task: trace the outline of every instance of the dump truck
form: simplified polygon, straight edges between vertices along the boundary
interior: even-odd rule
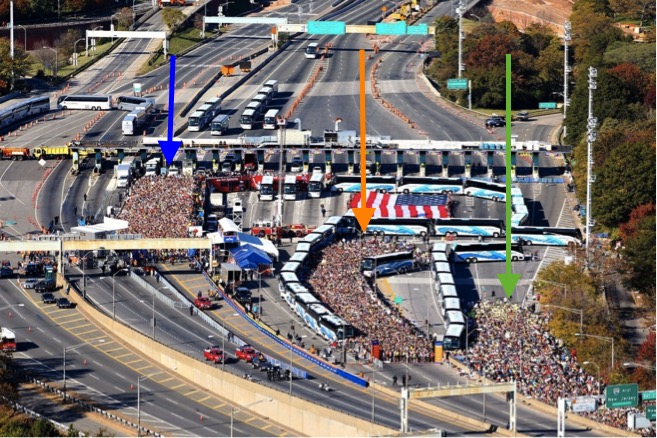
[[[10,159],[15,161],[19,161],[30,158],[30,152],[28,148],[1,147],[0,150],[2,154],[1,159]]]

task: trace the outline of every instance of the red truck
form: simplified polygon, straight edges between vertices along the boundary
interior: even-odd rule
[[[194,304],[198,309],[203,310],[210,310],[213,308],[213,304],[209,297],[205,296],[200,296],[202,297],[198,297],[194,300]]]
[[[247,344],[236,350],[236,354],[237,358],[243,360],[247,362],[253,362],[251,361],[260,354],[256,351],[253,347]]]
[[[216,363],[220,363],[224,361],[224,354],[222,350],[217,346],[212,346],[205,349],[203,354],[206,361],[208,360],[213,361],[216,365]]]
[[[313,231],[317,227],[312,225],[296,224],[284,225],[280,227],[274,226],[271,221],[255,221],[251,230],[251,235],[262,237],[269,236],[280,236],[281,238],[292,237],[304,237]]]
[[[30,158],[30,152],[28,148],[6,147],[2,147],[0,150],[2,154],[1,157],[3,159],[10,159],[15,161],[19,161]]]

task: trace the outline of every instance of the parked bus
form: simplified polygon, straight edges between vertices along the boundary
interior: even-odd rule
[[[306,47],[305,52],[305,58],[308,59],[315,59],[318,57],[319,53],[319,44],[317,43],[311,43]]]
[[[299,262],[295,262],[287,261],[280,270],[280,274],[288,272],[293,273],[294,273],[298,275],[298,273],[301,267],[301,265]]]
[[[240,118],[240,127],[245,130],[249,130],[254,129],[254,125],[257,123],[259,116],[254,110],[250,109],[245,109]]]
[[[230,117],[225,114],[219,114],[212,120],[211,125],[211,135],[215,135],[217,136],[222,135],[228,130]]]
[[[336,230],[334,226],[330,225],[321,225],[312,231],[309,235],[316,235],[321,237],[321,242],[320,247],[323,247],[331,243],[335,237]]]
[[[458,310],[459,311],[452,311],[446,312],[444,320],[445,324],[445,328],[446,328],[453,324],[458,324],[465,325],[465,317],[462,311]]]
[[[264,94],[256,94],[251,100],[251,102],[255,102],[259,104],[263,109],[263,113],[266,108],[269,100],[268,95],[263,93]]]
[[[260,201],[274,201],[274,177],[271,175],[265,175],[262,180],[260,184],[260,189],[258,197]]]
[[[459,298],[457,290],[453,284],[441,284],[437,289],[438,301],[441,302],[446,299],[452,298],[453,299],[457,299]]]
[[[322,317],[332,314],[323,304],[319,303],[320,304],[311,304],[306,307],[305,312],[305,316],[304,320],[307,325],[315,332],[319,334],[321,333],[320,328],[320,322]]]
[[[268,110],[264,117],[263,128],[264,129],[277,129],[277,118],[280,111],[281,110],[275,109],[272,109]]]
[[[354,337],[354,327],[341,318],[333,314],[329,314],[322,317],[320,321],[320,333],[327,341],[332,342],[343,341],[341,340],[349,339]]]
[[[366,180],[367,190],[370,191],[376,191],[384,193],[394,192],[396,185],[396,180],[394,176],[368,176]],[[337,183],[331,187],[331,190],[340,193],[344,192],[351,193],[357,193],[361,191],[361,180],[360,176],[348,175],[336,175]]]
[[[416,265],[414,260],[412,251],[406,251],[376,256],[364,257],[361,262],[361,271],[365,277],[369,277],[393,274],[396,273],[405,273],[415,269]]]
[[[146,123],[148,115],[146,108],[142,107],[136,107],[132,112],[125,116],[122,122],[122,129],[123,135],[135,135],[137,129],[141,126]]]
[[[432,219],[435,229],[435,234],[439,236],[446,235],[451,235],[455,237],[462,236],[466,236],[499,237],[505,234],[504,222],[500,219],[484,219],[462,218],[453,218],[449,219]]]
[[[513,212],[512,217],[512,221],[511,219],[512,226],[519,226],[526,222],[528,218],[528,210],[525,204],[521,205],[512,205]]]
[[[443,299],[440,304],[441,312],[442,316],[445,317],[447,312],[454,311],[461,312],[461,308],[460,299],[452,297],[448,297]]]
[[[301,264],[302,267],[305,263],[308,257],[308,253],[304,252],[296,252],[287,260],[290,262],[297,262]]]
[[[463,190],[463,181],[459,178],[445,178],[423,177],[403,177],[402,184],[397,188],[397,192],[406,194],[413,193],[444,194],[450,193],[461,194]]]
[[[271,89],[272,94],[272,98],[275,97],[278,92],[278,81],[276,80],[268,80],[263,84],[263,88],[266,88]]]
[[[506,260],[506,245],[503,241],[498,243],[458,243],[453,245],[453,256],[455,262],[477,263],[478,262],[502,262]],[[511,257],[512,261],[520,261],[524,260],[524,256],[521,245],[517,243],[512,243],[511,250]]]
[[[420,218],[405,218],[401,219],[381,218],[372,218],[369,223],[365,233],[370,235],[387,236],[402,236],[425,237],[429,235],[433,235],[432,231],[433,227],[430,219]]]
[[[465,324],[460,324],[455,323],[448,325],[445,333],[443,337],[443,347],[445,351],[451,351],[460,350],[464,349],[465,345]]]
[[[314,173],[311,177],[308,186],[308,196],[311,198],[321,198],[321,193],[325,188],[325,177],[323,173]]]
[[[131,96],[119,96],[117,99],[117,109],[125,111],[133,111],[136,107],[154,108],[156,102],[154,98],[146,98]]]
[[[210,115],[205,111],[201,110],[197,110],[188,117],[188,125],[187,130],[191,132],[197,132],[205,128],[205,127],[211,120]]]
[[[63,95],[58,98],[58,109],[67,110],[65,109],[78,110],[112,110],[112,95]]]
[[[512,241],[528,246],[533,245],[558,246],[581,245],[582,239],[582,234],[579,228],[536,227],[524,226],[522,227],[512,227]]]
[[[302,293],[296,295],[294,301],[294,305],[293,309],[298,316],[305,320],[306,311],[307,307],[311,304],[322,304],[313,294],[309,293]]]
[[[48,97],[44,96],[40,97],[37,97],[19,100],[11,100],[0,105],[0,128],[4,128],[13,124],[17,123],[30,116],[46,113],[50,111],[50,101]]]
[[[286,175],[285,178],[283,188],[283,200],[289,200],[293,201],[296,200],[297,194],[297,180],[296,175]]]
[[[215,98],[211,98],[204,103],[204,106],[208,106],[211,113],[211,117],[217,117],[220,113],[222,109],[222,98],[218,97],[213,97]]]
[[[270,105],[274,98],[275,93],[273,89],[269,87],[263,87],[256,93],[258,94],[262,94],[267,96],[267,100],[266,105]]]
[[[285,300],[292,309],[294,306],[296,296],[300,294],[310,294],[310,291],[306,287],[299,283],[286,282],[284,287],[280,294],[281,298]],[[295,274],[286,273],[289,275],[293,275]]]
[[[502,183],[496,183],[473,179],[466,179],[464,185],[464,192],[467,196],[480,197],[478,198],[490,199],[494,201],[500,201],[504,202],[506,198],[506,185]]]
[[[318,234],[314,234],[310,233],[303,238],[297,245],[296,251],[303,252],[313,253],[318,250],[323,246],[323,240],[322,236]]]

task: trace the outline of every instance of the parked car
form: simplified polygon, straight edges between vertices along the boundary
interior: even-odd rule
[[[36,285],[40,280],[39,279],[31,278],[32,279],[27,279],[23,280],[20,284],[24,289],[34,289]]]
[[[529,119],[529,113],[526,111],[522,111],[517,114],[516,119],[520,121],[528,121]]]
[[[44,293],[42,296],[42,302],[45,304],[54,304],[58,301],[57,300],[54,295],[54,294],[47,292],[49,293]]]
[[[250,362],[260,354],[252,347],[247,344],[236,350],[236,354],[237,358],[245,361]]]
[[[62,309],[63,308],[70,308],[72,307],[72,303],[66,298],[60,298],[57,300],[57,304],[58,308]]]
[[[206,360],[210,360],[214,362],[215,363],[219,363],[224,361],[225,360],[223,351],[217,346],[213,346],[206,348],[204,351],[204,356]]]
[[[485,124],[487,128],[494,127],[505,127],[506,123],[505,119],[499,116],[494,116],[487,119],[486,120]]]
[[[36,283],[34,288],[37,293],[51,292],[55,290],[56,288],[56,282],[53,278],[48,280],[41,280]]]
[[[242,287],[238,287],[235,293],[234,297],[237,302],[243,305],[247,303],[250,303],[252,298],[252,294],[250,290],[248,288]]]

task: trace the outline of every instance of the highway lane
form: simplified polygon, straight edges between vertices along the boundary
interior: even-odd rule
[[[90,340],[90,345],[84,345],[67,352],[67,390],[84,396],[108,409],[116,410],[136,422],[136,389],[137,377],[143,375],[154,375],[142,383],[142,426],[153,427],[165,434],[211,436],[229,433],[229,409],[211,410],[205,405],[197,402],[172,389],[169,383],[163,384],[171,377],[170,372],[143,361],[131,361],[135,355],[127,351],[122,361],[113,360],[111,351],[125,350],[119,342],[104,334],[73,309],[57,310],[54,305],[37,304],[38,295],[32,291],[24,292],[19,290],[12,280],[1,280],[0,285],[2,304],[25,303],[25,307],[12,309],[13,317],[2,324],[17,332],[19,348],[15,355],[18,365],[29,369],[55,383],[61,383],[62,373],[62,348],[80,345],[82,340]],[[240,436],[265,436],[272,432],[248,424],[236,423]],[[203,413],[205,419],[200,422],[199,413]]]

